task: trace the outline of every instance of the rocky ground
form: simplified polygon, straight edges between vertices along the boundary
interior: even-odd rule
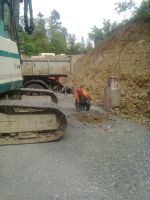
[[[59,95],[59,103],[58,107],[66,114],[68,125],[63,138],[56,142],[41,144],[36,144],[12,146],[0,146],[0,200],[42,200],[49,200],[111,200],[150,200],[150,132],[142,126],[129,120],[106,114],[104,111],[96,107],[92,107],[90,112],[84,112],[80,113],[75,110],[72,96]]]
[[[137,122],[146,125],[150,127],[150,21],[139,21],[137,22],[131,22],[113,32],[109,37],[90,52],[78,61],[74,67],[74,72],[71,77],[68,81],[70,83],[72,80],[72,85],[76,86],[83,85],[89,87],[92,94],[93,99],[93,103],[99,106],[103,104],[104,88],[106,81],[109,76],[114,76],[118,77],[121,87],[121,104],[119,109],[112,111],[117,115],[122,117],[126,117],[132,119]]]

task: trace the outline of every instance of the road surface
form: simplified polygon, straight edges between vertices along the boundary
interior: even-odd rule
[[[0,200],[122,200],[150,200],[150,136],[148,130],[137,124],[124,119],[118,119],[110,120],[102,124],[89,124],[80,122],[73,116],[76,112],[74,108],[73,102],[70,96],[61,96],[60,94],[61,102],[60,107],[67,116],[68,124],[64,137],[60,140],[56,142],[39,144],[33,144],[13,146],[0,146]]]

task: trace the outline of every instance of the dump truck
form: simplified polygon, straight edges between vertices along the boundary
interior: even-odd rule
[[[28,88],[35,88],[50,89],[54,91],[57,90],[59,91],[62,90],[63,86],[60,82],[59,79],[62,77],[66,77],[72,73],[72,66],[71,59],[72,61],[72,56],[64,55],[57,55],[55,56],[35,56],[31,59],[23,59],[22,61],[21,68],[22,66],[23,83],[23,87]]]
[[[20,30],[19,19],[19,7],[22,0],[0,0],[0,145],[17,144],[32,143],[47,142],[57,140],[63,136],[65,128],[67,123],[65,115],[58,109],[55,103],[57,102],[57,98],[52,91],[38,88],[33,89],[27,88],[22,88],[23,84],[23,79],[21,67],[21,59],[18,47],[18,38],[17,34]],[[25,30],[28,34],[32,34],[33,30],[32,4],[31,0],[24,0],[24,18]],[[23,96],[29,96],[36,95],[49,96],[53,102],[47,104],[45,101],[29,101],[23,98]],[[27,14],[30,13],[30,16]]]

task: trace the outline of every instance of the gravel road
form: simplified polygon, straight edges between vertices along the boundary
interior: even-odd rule
[[[59,95],[61,102],[59,106],[67,116],[68,124],[64,137],[60,140],[56,142],[39,144],[33,144],[13,146],[0,146],[0,200],[123,200],[150,200],[150,132],[143,127],[137,124],[124,119],[119,119],[115,118],[102,124],[87,124],[77,121],[73,115],[76,111],[75,111],[72,99],[70,96]],[[96,112],[102,113],[100,109],[96,109]],[[89,112],[95,112],[94,108]]]

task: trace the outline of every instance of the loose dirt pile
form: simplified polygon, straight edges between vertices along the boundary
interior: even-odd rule
[[[75,114],[75,118],[79,121],[85,123],[92,124],[96,124],[105,122],[109,120],[110,118],[111,120],[111,115],[108,113],[94,114],[96,113],[92,114],[91,112],[79,112]]]
[[[107,78],[111,75],[116,76],[119,78],[121,85],[121,104],[120,108],[113,111],[116,114],[130,118],[142,123],[146,124],[150,123],[149,116],[150,118],[150,22],[138,21],[140,22],[129,23],[123,27],[113,32],[113,34],[106,40],[95,48],[88,54],[86,55],[77,62],[74,68],[74,72],[71,78],[74,85],[77,86],[81,84],[90,87],[93,98],[94,103],[99,105],[103,103],[103,97],[104,85]]]

